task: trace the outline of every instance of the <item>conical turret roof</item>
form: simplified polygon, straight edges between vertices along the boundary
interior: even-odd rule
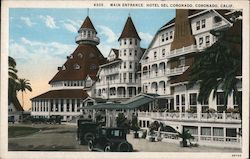
[[[129,16],[126,22],[122,32],[118,40],[120,40],[122,38],[136,38],[140,40],[141,40],[134,25],[131,17]]]
[[[90,16],[87,16],[84,21],[79,30],[80,30],[84,28],[92,29],[96,31],[96,30],[91,21],[89,17]]]

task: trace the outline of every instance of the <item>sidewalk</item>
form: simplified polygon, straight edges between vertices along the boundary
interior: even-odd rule
[[[233,152],[241,152],[241,149],[231,148],[226,148],[210,147],[206,146],[190,147],[180,147],[180,145],[178,144],[162,142],[149,142],[148,140],[144,139],[134,139],[132,133],[127,135],[127,140],[132,144],[135,151],[146,152],[228,152],[232,153]]]

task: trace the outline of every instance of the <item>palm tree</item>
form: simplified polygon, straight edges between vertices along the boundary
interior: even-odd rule
[[[19,86],[18,91],[21,91],[22,93],[22,106],[24,106],[24,103],[23,92],[27,92],[25,91],[28,90],[31,92],[32,91],[31,84],[30,85],[29,80],[25,79],[18,79],[19,83]]]
[[[17,81],[18,77],[16,73],[18,72],[16,68],[16,63],[15,59],[9,56],[8,59],[8,77],[9,75],[8,80],[8,103],[10,103],[16,96],[17,91],[18,83]]]
[[[182,133],[178,132],[178,137],[182,138],[181,145],[183,147],[187,147],[188,145],[187,146],[187,141],[188,139],[190,143],[190,139],[194,139],[194,138],[189,132],[189,130],[184,130],[183,128]]]
[[[193,65],[191,66],[189,84],[189,88],[193,86],[194,84],[198,83],[200,87],[199,89],[198,102],[202,103],[208,101],[209,96],[213,91],[213,98],[215,98],[217,94],[217,91],[220,87],[224,93],[224,107],[226,107],[227,103],[228,96],[235,93],[237,103],[238,103],[240,114],[241,116],[241,99],[239,93],[237,89],[237,84],[240,80],[237,77],[241,71],[242,62],[241,43],[241,30],[237,30],[242,28],[241,21],[237,21],[230,29],[216,32],[211,32],[212,34],[217,35],[218,41],[208,48],[203,52],[196,57]]]

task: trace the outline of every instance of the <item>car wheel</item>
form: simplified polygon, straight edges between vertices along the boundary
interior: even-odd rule
[[[93,139],[94,138],[94,134],[89,132],[90,133],[86,133],[84,136],[85,143],[86,141],[88,144],[88,141]]]
[[[89,151],[93,151],[93,141],[91,139],[88,143],[88,149]]]
[[[124,143],[120,143],[118,148],[120,149],[117,149],[121,152],[129,152],[130,150],[129,145],[127,143],[123,142]]]
[[[105,145],[104,152],[111,152],[111,148],[108,144],[106,147]]]

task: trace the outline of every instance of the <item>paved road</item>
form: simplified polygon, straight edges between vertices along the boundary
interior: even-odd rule
[[[45,130],[37,132],[37,133],[24,137],[13,138],[9,138],[9,150],[24,151],[82,151],[88,151],[87,146],[85,145],[79,145],[76,140],[76,126],[68,125],[34,125],[34,127],[42,128],[46,128]],[[189,148],[191,147],[183,148],[178,145],[180,144],[175,144],[160,142],[150,142],[144,139],[134,139],[130,133],[127,137],[128,141],[132,144],[136,152],[140,151],[141,152],[240,152],[240,149],[221,148],[207,147],[203,146],[195,147]]]

